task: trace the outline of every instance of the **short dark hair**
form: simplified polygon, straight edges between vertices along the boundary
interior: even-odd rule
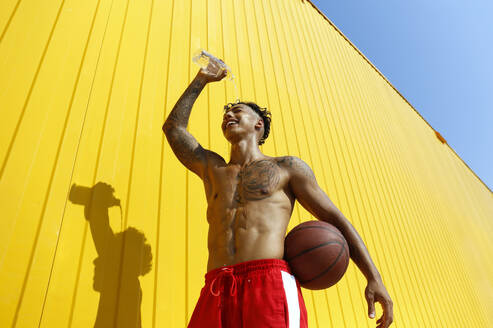
[[[234,103],[229,103],[223,107],[225,112],[230,109],[234,106],[239,104],[243,104],[249,107],[257,113],[262,119],[264,123],[264,133],[260,140],[258,144],[260,145],[264,144],[265,141],[269,135],[270,131],[271,116],[272,116],[271,112],[266,109],[268,108],[263,108],[253,102],[246,102],[238,101]]]

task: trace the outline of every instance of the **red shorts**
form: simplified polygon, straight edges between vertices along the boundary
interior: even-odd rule
[[[244,262],[211,270],[205,276],[205,285],[202,289],[197,303],[188,326],[190,328],[230,328],[260,328],[266,327],[293,328],[307,328],[307,314],[299,283],[291,273],[286,261],[277,259],[263,259]]]

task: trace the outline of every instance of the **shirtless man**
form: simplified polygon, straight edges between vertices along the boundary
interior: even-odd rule
[[[318,219],[331,223],[342,232],[349,245],[351,258],[367,279],[368,284],[365,290],[369,318],[375,318],[375,302],[382,303],[383,315],[377,322],[379,328],[387,328],[393,322],[393,303],[383,283],[382,279],[357,231],[320,188],[310,167],[302,160],[294,156],[272,157],[262,154],[258,146],[263,143],[270,130],[270,114],[252,103],[239,103],[226,106],[221,127],[225,137],[231,144],[231,156],[228,163],[218,154],[202,147],[187,129],[192,106],[206,84],[223,79],[227,73],[210,65],[205,69],[201,69],[177,102],[163,126],[163,130],[174,153],[181,163],[203,180],[208,205],[207,218],[209,224],[208,241],[209,257],[205,282],[188,327],[245,327],[249,328],[266,327],[307,327],[306,311],[299,284],[291,274],[287,263],[283,259],[284,239],[293,208],[296,200]]]

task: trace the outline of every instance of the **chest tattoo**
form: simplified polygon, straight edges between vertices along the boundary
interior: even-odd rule
[[[269,197],[276,189],[280,180],[280,174],[278,166],[270,161],[264,160],[252,162],[240,170],[236,178],[237,180],[237,189],[236,187],[234,198],[237,203],[241,204],[246,200],[260,200]]]

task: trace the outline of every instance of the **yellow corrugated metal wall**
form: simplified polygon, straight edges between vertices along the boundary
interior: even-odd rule
[[[311,165],[323,189],[361,234],[394,301],[395,327],[493,327],[493,201],[491,192],[410,105],[310,2],[301,0],[49,0],[1,0],[0,5],[0,203],[0,327],[136,327],[140,321],[143,327],[184,327],[192,313],[203,282],[207,258],[206,202],[201,181],[177,162],[160,130],[165,118],[198,69],[191,62],[191,54],[201,46],[224,59],[235,73],[241,99],[255,101],[273,111],[272,134],[261,150],[270,156],[297,155]],[[310,327],[373,327],[364,297],[365,279],[352,261],[344,278],[334,288],[315,292],[304,290]],[[236,98],[232,82],[211,83],[196,102],[190,122],[190,130],[202,144],[229,159],[229,150],[220,128],[222,106]],[[100,181],[111,185],[122,206],[93,213],[95,226],[85,220],[83,189],[69,197],[72,185],[91,187]],[[312,217],[298,204],[289,228]]]

